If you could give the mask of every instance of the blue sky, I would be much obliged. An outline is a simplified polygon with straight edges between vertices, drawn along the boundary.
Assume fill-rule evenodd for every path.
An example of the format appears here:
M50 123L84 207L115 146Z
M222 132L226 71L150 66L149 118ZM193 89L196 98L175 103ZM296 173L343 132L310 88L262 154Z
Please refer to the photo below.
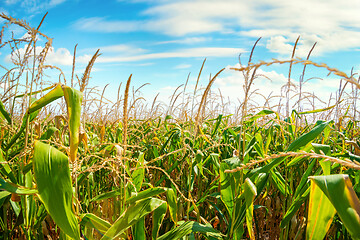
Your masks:
M207 58L201 81L202 86L207 84L210 74L214 74L223 67L237 66L239 53L244 64L256 39L262 37L254 53L253 61L289 58L296 38L300 35L300 40L296 53L297 57L305 58L312 45L318 42L310 59L316 62L324 62L349 74L351 69L359 70L360 28L360 1L352 0L345 1L333 0L326 1L318 0L289 1L285 0L257 0L253 1L233 0L114 0L103 1L95 0L0 0L0 12L25 20L36 27L45 13L49 12L40 30L47 35L53 38L53 51L48 55L48 63L62 68L68 80L71 76L72 55L75 44L78 44L77 53L77 73L80 77L86 64L99 47L102 54L95 63L90 82L91 86L103 87L110 83L105 95L110 99L114 99L119 84L126 81L129 75L133 74L133 86L138 87L145 83L151 83L142 89L143 96L149 101L159 92L162 100L166 101L178 85L186 83L187 75L191 73L188 88L194 87L203 59ZM282 65L263 68L258 72L271 80L260 77L255 82L254 88L264 95L282 95L281 86L286 82L289 65ZM312 79L305 86L306 91L313 92L326 102L330 93L335 91L339 84L339 79L333 76L326 77L326 72L318 69L309 67L304 78L319 77L324 80ZM221 74L213 87L214 93L220 89L223 95L235 102L241 100L243 79L241 74L228 70ZM9 65L9 52L1 48L0 64ZM296 66L291 77L296 85L303 67ZM12 27L6 31L13 31L16 37L22 37L26 33L21 29Z

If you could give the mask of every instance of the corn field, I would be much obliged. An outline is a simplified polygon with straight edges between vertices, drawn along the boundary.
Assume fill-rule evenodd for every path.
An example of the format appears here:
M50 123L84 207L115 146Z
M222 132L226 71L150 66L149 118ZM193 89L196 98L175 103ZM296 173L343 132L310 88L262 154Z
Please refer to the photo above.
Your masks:
M325 64L310 61L311 50L307 59L294 58L296 43L291 59L252 63L252 55L259 40L254 45L248 63L232 70L242 72L244 76L244 99L236 109L228 108L222 97L214 99L211 87L224 68L217 72L204 88L196 85L193 95L175 91L168 107L155 100L148 106L136 93L140 90L131 90L132 76L128 78L123 92L120 87L117 101L111 104L105 100L104 94L88 87L91 70L99 54L99 49L91 59L82 76L74 75L75 53L72 76L67 76L56 66L47 65L45 60L53 39L39 31L41 24L35 29L23 21L0 13L4 21L1 32L0 47L12 49L12 68L2 66L0 104L0 239L156 239L161 240L184 239L360 239L360 146L356 104L360 85L354 74L349 75ZM282 102L276 105L253 106L252 100L252 85L256 84L257 70L263 67L280 64L290 65L289 74L295 65L303 67L303 76L307 65L323 69L340 78L342 83L335 99L335 104L303 110L300 103L317 98L304 92L292 93L290 78ZM4 39L3 30L14 24L27 30L29 37L22 39ZM46 71L58 71L59 80L54 82L43 81ZM291 108L291 99L298 99L296 107ZM40 52L36 51L38 43L45 43ZM20 54L18 49L24 46L26 50Z

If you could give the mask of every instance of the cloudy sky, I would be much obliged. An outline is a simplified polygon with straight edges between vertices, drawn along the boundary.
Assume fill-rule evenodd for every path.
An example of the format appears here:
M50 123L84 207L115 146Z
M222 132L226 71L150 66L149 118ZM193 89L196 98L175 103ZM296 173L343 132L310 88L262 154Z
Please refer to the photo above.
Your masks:
M201 80L202 85L206 85L210 76L225 67L238 66L240 53L242 62L246 64L253 44L258 38L262 37L254 53L253 62L269 61L273 58L280 59L289 59L295 40L300 36L296 56L302 58L306 57L313 44L317 43L310 59L316 62L325 63L349 74L352 68L358 71L360 62L359 52L360 46L360 1L354 0L341 1L337 0L256 0L252 1L238 0L112 0L105 1L91 0L0 0L0 12L26 20L31 25L36 27L45 13L49 12L40 30L53 39L53 48L48 57L48 63L62 68L67 78L71 78L71 69L74 45L78 44L77 53L77 72L80 76L92 54L99 48L102 54L94 65L91 82L92 86L102 87L109 83L106 95L110 98L115 95L119 84L126 81L129 75L133 73L133 86L138 87L145 83L151 83L142 89L144 96L149 98L159 92L164 99L178 86L185 83L190 72L189 87L194 86L203 60L207 58ZM252 88L267 96L281 94L281 86L286 82L289 65L263 67L259 73L270 79L260 77ZM326 72L309 67L304 79L313 78L306 83L305 90L311 92L324 99L339 86L339 79L333 76L326 77ZM234 100L241 99L243 78L238 72L228 70L221 74L213 87L214 92L219 88L223 95L228 95ZM0 49L0 64L9 65L10 54L4 49ZM295 83L299 80L302 66L295 66L291 77ZM7 32L12 31L17 38L25 35L25 31L12 26Z

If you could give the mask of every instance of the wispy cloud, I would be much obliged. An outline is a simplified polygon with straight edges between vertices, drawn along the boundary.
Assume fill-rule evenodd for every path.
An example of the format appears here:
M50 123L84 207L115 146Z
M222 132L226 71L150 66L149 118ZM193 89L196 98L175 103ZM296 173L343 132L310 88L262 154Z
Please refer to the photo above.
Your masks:
M107 63L116 62L132 62L137 61L157 59L176 58L185 58L202 57L200 58L207 57L236 57L240 53L246 52L244 49L238 48L188 48L186 49L181 49L169 52L150 53L131 56L117 56L113 57L109 56L100 56L97 62Z
M65 2L67 0L24 0L20 1L16 0L6 0L5 4L6 3L8 5L12 5L16 3L21 2L21 3L20 7L26 10L27 12L32 13L46 12L46 10L48 10L56 6Z
M16 3L20 1L18 0L4 0L4 3L7 5L11 5Z
M89 18L82 18L76 21L73 25L76 29L85 31L96 32L110 33L119 32L131 32L143 30L143 25L141 21L127 21L109 20L104 17L93 17Z
M180 64L176 66L175 65L174 69L187 69L191 67L193 65L189 64Z
M82 49L81 52L94 52L98 49L100 49L100 53L103 54L109 55L120 54L125 56L141 54L142 54L148 51L147 50L142 48L137 47L129 44L114 44L116 45L101 46L90 48Z
M155 44L194 44L203 42L210 41L213 39L209 37L189 37L187 38L180 39L165 41L158 42Z
M185 36L191 34L199 37L203 34L213 33L230 34L237 33L242 36L257 38L261 36L267 38L266 47L271 51L282 55L291 53L290 49L298 35L302 35L299 44L298 56L304 57L315 41L319 43L312 55L320 55L327 52L337 51L360 47L359 37L360 19L358 12L360 8L360 0L350 0L343 2L336 0L323 1L301 0L290 1L286 0L276 0L272 1L266 0L249 1L241 0L225 0L221 1L211 0L177 0L175 1L145 1L150 6L138 15L142 22L134 21L120 21L103 18L94 18L80 19L75 25L80 29L88 31L113 32L148 31L174 36Z

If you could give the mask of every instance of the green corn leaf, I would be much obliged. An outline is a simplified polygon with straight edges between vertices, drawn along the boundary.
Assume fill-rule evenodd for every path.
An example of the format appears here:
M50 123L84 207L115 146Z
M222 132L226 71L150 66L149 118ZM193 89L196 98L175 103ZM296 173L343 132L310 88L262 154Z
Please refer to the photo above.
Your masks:
M6 111L5 106L4 106L2 101L0 99L0 117L5 118L9 125L11 125L12 121L10 114Z
M301 112L297 114L301 115L315 113L317 113L329 110L335 107L337 105L331 105L333 106L325 107L327 108L318 109L307 111ZM341 102L343 101L342 99ZM339 104L338 102L337 104Z
M21 202L23 206L22 209L24 210L25 208L25 223L26 227L30 228L33 223L34 221L35 223L36 214L35 210L36 212L37 206L36 208L36 203L33 196L29 195L31 196L26 196L23 198L22 198ZM30 171L25 174L25 187L30 188L34 187L33 186L33 175L31 171Z
M290 162L288 162L287 167L293 166L297 164L300 164L306 160L306 158L304 158L304 157L300 155L301 156L297 156L293 158L292 158ZM314 149L313 148L312 144L307 144L306 146L302 148L302 151L307 152L309 152Z
M330 122L331 121L327 121L327 122L320 123L318 126L314 127L311 131L307 133L302 135L290 144L291 145L287 148L286 152L295 151L311 142L312 141L318 136L319 136L322 131L327 127Z
M360 202L354 190L353 189L352 184L348 176L349 175L337 174L336 175L316 176L310 177L312 184L316 184L317 187L324 193L335 209L343 223L351 235L353 239L360 239Z
M313 145L314 150L317 154L321 154L322 151L325 155L326 155L330 156L331 154L331 147L330 145L320 144L315 143L311 143L312 147Z
M221 233L213 228L211 225L204 225L197 222L189 221L188 221L177 227L166 233L158 238L158 240L176 240L193 233L199 232L207 235L212 237L216 239L223 239Z
M119 189L115 189L117 190L114 190L104 193L98 195L91 199L90 202L98 201L103 200L110 198L111 198L121 195L121 190Z
M7 191L0 191L0 207L3 206L3 205L5 202L9 197L10 194L11 196L11 193ZM3 227L2 225L3 229L5 229L4 226Z
M0 178L0 190L4 190L8 192L15 193L21 195L29 195L38 193L38 190L34 189L28 188L14 184L15 183L10 183Z
M9 178L12 183L17 183L17 181L12 170L10 166L5 160L2 149L0 149L0 173L5 177Z
M138 194L127 199L126 200L126 204L132 204L136 202L137 201L147 198L152 197L165 192L166 190L165 188L159 187L153 187L155 188L150 188L140 192Z
M153 220L152 235L152 239L155 240L157 239L157 236L161 225L167 211L167 204L166 202L164 203L154 210L153 215Z
M28 108L28 112L29 114L38 110L64 95L62 88L60 84L59 84L56 86L49 92L38 100L31 104L29 110Z
M34 172L34 176L37 184L38 194L46 209L60 229L70 237L74 239L80 239L80 234L77 220L75 215L72 210L72 203L73 193L69 167L68 157L60 151L49 145L43 143L39 141L35 141L34 148L33 162Z
M277 115L277 113L271 110L263 109L265 110L262 110L256 114L251 117L248 121L253 121L259 118L266 116L266 115L275 114Z
M136 202L128 207L125 211L115 222L108 230L102 238L102 240L109 239L114 239L123 233L127 229L136 223L142 218L154 211L154 210L166 202L156 198L147 198Z
M138 193L141 189L144 178L145 170L144 166L143 168L144 162L144 153L140 153L136 167L136 170L134 170L131 177L134 184L136 188L136 190Z
M308 166L299 183L296 189L294 194L294 198L297 198L300 192L304 187L307 182L309 181L308 178L310 175L313 169L313 168L317 161L316 160L312 160Z
M167 195L167 201L169 206L169 210L170 216L172 220L176 225L177 221L177 205L176 192L174 192L174 190L170 188L171 189L168 189L166 193Z
M286 152L288 152L295 151L304 146L308 144L321 134L321 133L331 121L327 121L329 122L323 122L319 124L315 127L309 132L300 136L300 137L293 141L287 149ZM262 167L255 169L251 171L248 177L249 177L256 173L267 173L272 169L282 163L287 157L281 157L275 159L271 162ZM292 160L291 165L293 165L294 164Z
M289 194L292 195L292 192L289 186L285 180L282 176L278 171L272 171L274 170L270 171L271 175L272 178L276 186L280 191L285 196Z
M258 194L258 195L263 191L264 187L265 187L270 175L266 173L261 173L257 175L254 181L255 183Z
M45 133L42 134L40 138L42 140L48 140L55 134L53 133L60 131L55 127L50 127L46 129Z
M331 156L331 149L330 145L328 145L312 143L311 145L313 146L315 153L320 154L325 153L323 154ZM321 166L323 170L325 176L326 175L330 175L331 173L331 165L332 165L330 161L325 161L321 160L320 163Z
M300 192L297 198L293 200L292 204L290 206L286 212L286 213L283 219L280 224L281 229L282 228L285 228L299 209L301 206L307 199L309 195L310 191L310 187L308 188L304 188L305 191L303 192L304 193Z
M308 214L306 234L306 239L311 240L323 240L332 222L334 216L336 212L335 209L329 200L320 188L316 185L314 181L311 181L310 192L310 196Z
M100 233L103 234L111 227L111 224L108 222L102 219L91 213L81 214L81 220L80 224L85 227L87 228L94 229Z
M246 210L246 223L249 235L251 240L253 240L255 239L255 235L253 227L253 213L254 207L253 203L254 199L257 194L256 186L251 181L249 178L246 178L245 181L244 194L245 198Z
M136 222L133 228L133 239L136 240L142 240L146 239L146 233L145 224L145 220L143 216L138 222Z
M211 138L213 138L218 130L223 117L224 116L220 114L216 120L215 126L213 131L211 135Z
M233 175L233 174L226 173L224 172L227 168L227 164L223 161L220 166L220 175L221 195L221 199L224 203L226 208L227 208L229 215L232 216L233 208L234 208L235 194L235 181Z
M80 126L81 108L82 100L83 96L82 92L79 91L75 89L65 86L62 87L67 107L67 109L69 122L70 138L70 162L74 162L76 160L76 156L79 143L79 130Z
M23 98L21 97L32 95L30 96L34 95L38 94L38 93L46 91L54 88L54 86L58 85L56 84L36 91L31 92L31 94L29 93L17 95L14 98L13 104L14 102L15 104L15 100L18 98Z

